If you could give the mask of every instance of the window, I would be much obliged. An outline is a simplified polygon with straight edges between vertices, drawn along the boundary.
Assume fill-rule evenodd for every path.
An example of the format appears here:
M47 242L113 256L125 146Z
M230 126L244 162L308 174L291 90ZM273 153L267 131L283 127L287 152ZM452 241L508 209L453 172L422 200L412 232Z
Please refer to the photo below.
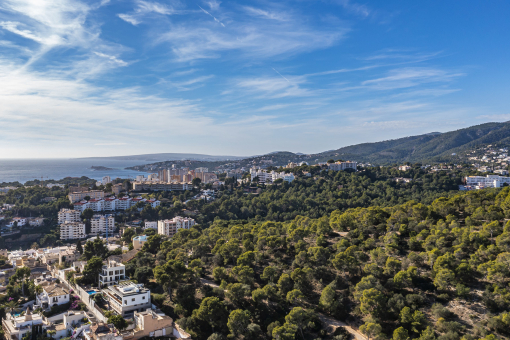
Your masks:
M145 296L143 296L142 299L145 300Z
M124 300L124 304L127 305L127 300Z
M132 301L135 301L135 298L132 298Z

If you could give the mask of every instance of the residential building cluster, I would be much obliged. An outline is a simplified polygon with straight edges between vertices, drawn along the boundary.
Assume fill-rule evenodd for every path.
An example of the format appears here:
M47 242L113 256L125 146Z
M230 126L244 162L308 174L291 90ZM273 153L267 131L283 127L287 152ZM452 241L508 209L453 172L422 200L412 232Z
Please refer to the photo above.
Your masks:
M44 221L44 218L34 217L13 217L12 219L6 226L10 228L14 227L15 225L18 227L37 227L42 225Z
M150 290L142 284L135 283L127 279L124 264L121 256L111 256L105 261L98 277L99 288L84 287L68 280L67 273L72 271L79 278L88 262L73 260L71 266L65 269L59 269L58 262L45 263L46 267L36 266L29 267L31 271L30 280L42 289L35 295L35 300L24 305L21 310L17 308L6 313L2 320L2 327L6 338L13 340L21 340L30 334L35 339L41 334L50 334L55 339L67 338L93 340L132 340L161 337L190 340L193 338L177 325L172 318L166 315L152 304ZM27 259L39 258L49 254L61 254L68 251L76 252L75 246L46 249L32 249L25 251L0 251L13 265L13 269L7 270L13 275L16 267L27 266ZM108 323L105 310L114 315L118 315L128 321L128 327L124 329L115 329L114 325ZM75 308L71 306L71 301L85 303L86 311L69 309L61 313L45 316L42 312L52 312L54 307ZM105 301L105 305L100 308L93 297L100 293ZM41 272L40 268L47 268L46 272Z
M72 240L85 238L89 236L106 235L113 235L115 228L115 219L112 214L100 215L96 214L89 220L91 229L89 233L86 233L86 225L81 219L82 210L64 209L60 210L58 213L58 222L60 226L60 236L61 240Z
M137 203L142 202L149 204L154 208L160 205L160 201L155 199L147 199L140 197L130 198L132 197L124 197L118 198L114 196L106 197L107 198L97 199L84 200L77 202L75 201L73 204L75 210L82 212L88 208L92 209L95 212L123 210L126 210L136 205Z
M271 171L269 172L263 169L251 168L250 171L251 178L251 182L254 182L256 178L258 178L258 182L264 184L273 184L277 179L281 179L286 182L291 183L295 178L294 173L290 173Z
M487 175L486 177L480 176L469 176L464 178L465 185L461 185L459 189L462 190L475 190L487 188L497 188L501 187L505 184L510 186L510 177L506 177L497 175Z
M159 184L190 184L194 178L199 178L202 183L211 183L217 180L217 176L214 172L209 172L209 169L205 167L201 167L191 170L187 167L184 167L180 169L175 168L169 169L160 169L157 174L151 174L146 178L142 175L136 176L135 182L139 185L146 184L152 182L156 182ZM176 187L166 186L164 190L189 190L187 189L180 189L177 185Z

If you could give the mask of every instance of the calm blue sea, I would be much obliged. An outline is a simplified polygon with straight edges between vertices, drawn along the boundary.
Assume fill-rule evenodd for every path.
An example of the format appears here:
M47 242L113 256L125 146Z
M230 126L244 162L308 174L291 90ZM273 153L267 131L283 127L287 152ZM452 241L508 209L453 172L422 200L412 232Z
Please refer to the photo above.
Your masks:
M0 182L11 182L18 181L23 183L29 180L37 179L41 180L42 176L44 180L51 179L57 180L67 177L77 177L86 176L93 179L101 180L103 176L110 176L112 179L117 178L133 178L137 175L147 175L146 173L124 169L135 165L145 164L146 162L138 160L137 161L115 160L107 160L61 159L0 159ZM102 166L114 169L107 171L95 171L90 169L91 166Z

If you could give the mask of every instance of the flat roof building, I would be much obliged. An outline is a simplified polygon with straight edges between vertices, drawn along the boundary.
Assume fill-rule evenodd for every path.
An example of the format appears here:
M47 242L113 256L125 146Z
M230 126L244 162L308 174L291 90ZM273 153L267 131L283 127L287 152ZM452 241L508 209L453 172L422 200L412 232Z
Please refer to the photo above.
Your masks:
M141 312L152 307L151 301L150 290L145 288L143 284L136 284L132 282L127 282L117 285L113 285L103 289L103 292L113 310L118 314L124 317L128 316L132 316L134 312Z

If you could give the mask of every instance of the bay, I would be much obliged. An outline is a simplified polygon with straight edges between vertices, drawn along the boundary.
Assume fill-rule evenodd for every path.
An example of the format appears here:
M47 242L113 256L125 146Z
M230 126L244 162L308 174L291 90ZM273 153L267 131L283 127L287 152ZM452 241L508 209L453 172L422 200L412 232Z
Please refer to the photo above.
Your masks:
M134 178L138 175L147 175L147 173L130 170L124 168L136 165L144 164L144 162L139 160L130 160L86 159L0 159L0 182L13 182L17 181L21 183L34 179L43 180L53 179L58 180L67 177L78 177L85 176L97 180L101 180L103 176L110 176L112 179L117 178L130 179ZM113 169L111 170L92 170L91 166L101 166Z

